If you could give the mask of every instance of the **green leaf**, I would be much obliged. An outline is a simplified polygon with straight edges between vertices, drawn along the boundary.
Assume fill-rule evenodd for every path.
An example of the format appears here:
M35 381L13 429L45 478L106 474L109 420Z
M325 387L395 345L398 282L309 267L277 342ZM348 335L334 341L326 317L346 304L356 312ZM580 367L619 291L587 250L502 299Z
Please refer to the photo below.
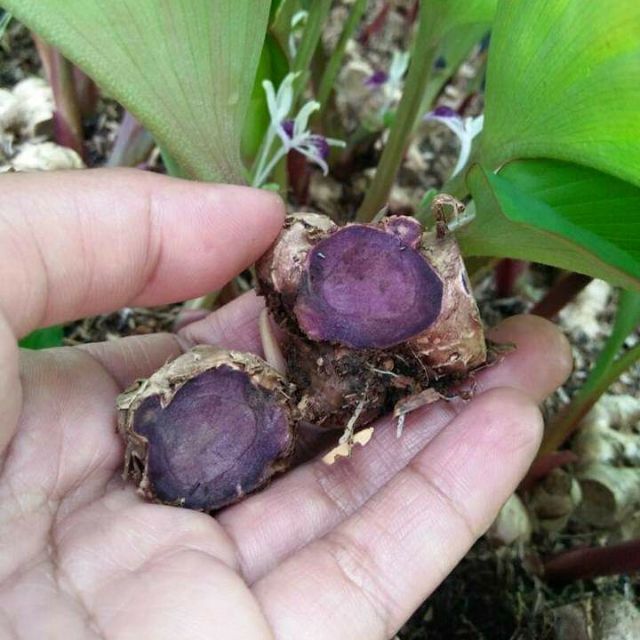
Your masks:
M612 359L618 352L623 345L626 339L631 333L635 331L640 324L640 295L638 292L626 291L621 291L614 323L611 333L606 342L611 344Z
M467 181L475 200L476 216L471 223L459 230L458 235L463 251L471 255L486 255L527 259L602 278L629 289L640 289L640 189L633 185L590 168L554 160L525 160L510 163L497 176L475 164L468 174Z
M596 1L574 0L500 0L493 28L487 73L485 125L480 144L480 160L483 165L495 169L508 161L521 158L548 157L589 165L640 186L640 2L633 0Z
M0 0L13 15L57 48L95 80L102 88L125 106L147 129L190 178L244 182L244 170L240 156L240 139L267 25L270 3L250 0L43 0Z
M62 326L54 326L38 329L34 331L19 341L19 346L23 348L32 349L43 349L61 346L64 336Z

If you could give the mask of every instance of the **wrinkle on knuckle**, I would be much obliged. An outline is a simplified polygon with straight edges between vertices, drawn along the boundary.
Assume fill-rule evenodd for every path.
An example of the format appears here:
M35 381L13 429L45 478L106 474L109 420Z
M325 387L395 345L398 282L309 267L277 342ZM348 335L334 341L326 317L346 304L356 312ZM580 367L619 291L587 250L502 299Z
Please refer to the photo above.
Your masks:
M46 319L50 316L52 279L50 268L39 240L30 223L29 228L31 235L33 250L37 265L34 273L26 278L28 284L30 289L36 282L37 295L38 302L37 307L32 310L27 308L25 314L30 328L35 328L46 324ZM28 262L24 267L27 274L30 272Z
M373 617L378 623L380 630L378 637L385 638L390 634L391 622L394 618L393 612L397 607L392 596L382 583L380 579L378 570L367 549L352 536L343 535L334 530L323 539L325 548L346 588L354 591L360 596L363 603L367 605Z
M148 189L144 190L142 195L143 203L140 207L144 221L144 238L142 246L140 266L140 280L136 290L131 297L132 301L136 301L144 296L150 285L155 282L162 265L163 251L163 240L160 227L161 221L160 204L150 185Z
M330 507L344 517L351 515L359 501L349 486L357 486L358 480L354 467L347 461L340 461L329 466L321 462L312 464L311 468L315 487L323 499L328 503Z
M476 523L474 519L462 503L454 498L447 489L444 482L439 481L436 474L423 469L416 460L412 460L407 467L407 471L411 473L431 496L444 508L449 516L459 524L462 531L467 538L466 542L470 545L482 535L482 529L479 523Z

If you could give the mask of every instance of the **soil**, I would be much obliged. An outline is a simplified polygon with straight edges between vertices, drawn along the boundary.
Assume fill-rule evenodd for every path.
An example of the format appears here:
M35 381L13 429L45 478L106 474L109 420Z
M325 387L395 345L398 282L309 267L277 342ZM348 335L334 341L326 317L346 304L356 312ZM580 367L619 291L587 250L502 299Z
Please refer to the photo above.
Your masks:
M602 544L620 537L620 530L595 529L584 525L571 515L563 527L550 533L535 523L531 542L499 547L482 538L453 572L398 633L399 639L532 640L569 638L560 629L568 605L577 605L572 611L590 610L601 598L614 596L636 604L640 586L640 578L621 576L576 583L564 588L553 588L540 581L534 570L540 559L551 553L589 543ZM598 295L587 293L561 313L558 324L571 340L576 366L568 382L543 405L545 417L550 419L579 389L607 337L615 311L616 296L614 290L600 284ZM422 151L417 160L405 163L392 196L392 209L405 213L414 211L426 189L442 185L456 160L457 146L449 132L441 127L421 128L415 148ZM312 171L310 197L304 208L323 212L340 219L353 215L370 180L380 152L380 144L372 144L327 179ZM70 345L162 331L171 331L181 306L171 305L155 308L126 308L110 314L80 320L65 327L65 344ZM522 277L508 298L497 298L492 272L476 282L475 291L484 321L491 326L507 316L528 311L547 290L558 272L548 267L533 265ZM352 42L344 65L364 62L374 69L387 69L393 48L406 48L413 0L394 2L382 29L370 35L367 45ZM0 43L0 88L9 88L22 79L42 72L28 32L14 20ZM86 123L89 166L101 166L107 159L122 116L122 108L110 99L102 97L96 115ZM474 115L482 111L482 95L468 89L479 84L472 81L482 68L482 51L478 47L437 98L437 103L462 110L463 115ZM640 396L640 364L636 365L612 386L611 393ZM344 15L345 8L338 2L325 38L330 43ZM346 112L341 125L348 136L355 132L357 107L354 103ZM371 2L364 24L371 24L382 8L382 0ZM630 347L640 339L638 333L630 338L625 347ZM640 510L629 515L629 521L639 522ZM163 170L155 153L153 169ZM563 468L570 477L575 469L570 465Z

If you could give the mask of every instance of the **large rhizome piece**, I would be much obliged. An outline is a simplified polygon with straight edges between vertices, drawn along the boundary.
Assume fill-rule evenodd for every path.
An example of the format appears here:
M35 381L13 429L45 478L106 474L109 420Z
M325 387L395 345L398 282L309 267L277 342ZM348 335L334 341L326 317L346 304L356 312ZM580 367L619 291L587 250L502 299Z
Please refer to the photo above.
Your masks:
M487 351L482 324L455 238L449 233L443 217L444 206L456 202L444 195L434 203L435 228L426 232L415 218L393 215L375 223L337 226L326 216L305 212L288 216L277 240L256 265L259 292L264 294L272 321L278 325L286 371L278 371L255 355L226 351L208 346L196 347L123 393L118 400L120 430L127 444L125 473L136 481L142 494L154 500L212 512L265 485L273 474L286 468L293 454L296 426L303 423L344 431L342 441L351 442L354 433L384 413L394 411L401 426L406 413L450 393L475 370L487 363Z

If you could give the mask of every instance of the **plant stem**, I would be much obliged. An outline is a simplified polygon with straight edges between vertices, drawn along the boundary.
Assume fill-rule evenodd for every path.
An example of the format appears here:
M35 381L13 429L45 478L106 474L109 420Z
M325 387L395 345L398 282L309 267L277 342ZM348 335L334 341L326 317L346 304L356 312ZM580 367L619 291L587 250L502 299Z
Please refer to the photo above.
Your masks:
M419 12L418 30L415 37L409 69L402 97L390 132L388 141L384 149L373 181L357 214L357 221L368 222L385 204L399 168L420 107L432 65L435 48L429 37L428 15L424 3Z
M261 186L261 182L259 180L263 179L264 170L274 141L276 136L276 131L273 123L270 123L255 160L253 170L253 177L250 186L257 187Z
M518 487L519 491L527 492L539 481L547 476L555 469L565 465L574 463L578 461L578 457L572 450L562 450L549 453L537 459L532 465L526 475Z
M541 300L536 303L529 313L533 315L537 315L549 319L554 317L581 291L592 281L592 277L582 274L572 272L568 272L560 276Z
M291 196L296 207L306 207L309 203L310 170L309 165L305 156L293 148L287 155L286 162L286 167Z
M256 174L252 183L252 186L260 188L267 179L278 163L287 153L283 146L278 148L273 156L266 165L261 168ZM271 144L265 148L266 153L270 150ZM267 156L265 152L265 159ZM262 160L260 164L262 167Z
M577 428L581 419L586 415L609 386L614 382L632 365L640 358L640 343L628 351L612 363L613 356L617 353L619 346L615 341L608 341L582 387L567 406L558 413L547 429L540 449L539 457L556 450Z
M348 41L352 36L360 21L366 7L366 0L357 0L351 8L349 16L345 24L339 39L331 55L327 64L318 89L316 99L321 105L319 113L317 117L322 118L326 105L329 96L334 87L337 76L340 69Z
M360 44L366 46L370 38L380 31L383 27L391 7L389 2L385 1L382 7L378 13L373 19L363 30L359 40Z
M544 576L549 582L558 583L566 583L578 580L592 579L596 577L640 571L640 540L634 540L605 547L576 549L558 555L545 562L543 568Z
M498 263L494 271L494 275L496 290L496 294L498 298L507 298L514 295L517 282L526 271L529 265L527 261L509 258L503 258Z
M557 414L545 433L538 458L555 450L576 430L580 421L593 406L598 399L619 376L640 357L640 344L626 353L615 362L616 357L628 335L640 324L640 293L632 291L620 291L616 315L612 330L595 364L582 387L567 406Z
M73 64L58 51L35 35L34 40L48 80L53 92L55 104L54 123L54 136L57 143L75 150L84 160L84 135L81 115L75 83Z
M307 83L309 76L312 58L320 40L323 28L331 6L331 0L314 0L311 5L299 47L291 69L292 72L297 72L301 73L294 83L294 98L293 103L294 111L298 99Z
M130 112L125 111L124 116L120 125L112 151L105 166L113 167L118 166L136 166L144 162L148 157L154 145L154 141L152 137L137 119Z
M78 67L74 65L73 70L74 83L76 90L78 105L82 118L89 118L95 115L99 97L99 91L95 82Z

